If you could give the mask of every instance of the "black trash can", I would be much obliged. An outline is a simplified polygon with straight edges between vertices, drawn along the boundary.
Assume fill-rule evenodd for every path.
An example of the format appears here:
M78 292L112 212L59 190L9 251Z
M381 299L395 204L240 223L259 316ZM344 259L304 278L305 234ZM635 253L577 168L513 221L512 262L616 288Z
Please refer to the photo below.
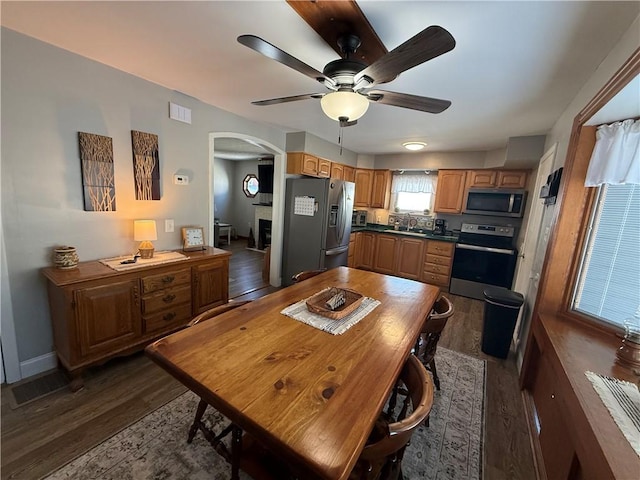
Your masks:
M488 287L484 289L485 308L484 309L484 321L481 350L485 353L500 358L507 358L515 326L521 306L524 302L524 298L521 294L502 287Z

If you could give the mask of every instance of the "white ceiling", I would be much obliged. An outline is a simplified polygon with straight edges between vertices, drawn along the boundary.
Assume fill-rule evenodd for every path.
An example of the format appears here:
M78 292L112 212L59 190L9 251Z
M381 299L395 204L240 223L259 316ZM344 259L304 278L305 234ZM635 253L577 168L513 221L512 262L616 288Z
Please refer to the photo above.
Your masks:
M357 125L344 130L344 147L359 153L378 154L400 152L402 141L417 140L428 142L430 151L489 150L504 147L510 136L545 134L640 12L640 2L544 1L533 2L383 1L358 1L359 5L389 51L428 26L436 23L450 31L458 43L453 51L407 71L381 89L452 100L451 108L436 115L373 103ZM319 70L338 56L284 1L195 2L2 2L1 25L189 95L250 119L276 125L287 131L306 131L336 144L339 126L322 113L318 100L307 100L272 106L252 106L250 101L325 91L317 82L237 43L239 34L255 34Z

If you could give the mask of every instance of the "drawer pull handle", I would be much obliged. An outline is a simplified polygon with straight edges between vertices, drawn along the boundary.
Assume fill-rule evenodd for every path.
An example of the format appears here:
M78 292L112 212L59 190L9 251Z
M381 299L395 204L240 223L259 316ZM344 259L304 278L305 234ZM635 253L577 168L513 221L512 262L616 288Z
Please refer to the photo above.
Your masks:
M172 294L168 294L162 298L163 302L167 303L171 303L176 297L176 295Z
M175 318L176 317L176 313L175 312L171 312L164 315L163 318L165 321L169 321Z
M170 283L174 281L175 277L170 275L168 276L163 277L161 281L164 283Z
M554 399L555 399L555 394L551 394L551 398Z

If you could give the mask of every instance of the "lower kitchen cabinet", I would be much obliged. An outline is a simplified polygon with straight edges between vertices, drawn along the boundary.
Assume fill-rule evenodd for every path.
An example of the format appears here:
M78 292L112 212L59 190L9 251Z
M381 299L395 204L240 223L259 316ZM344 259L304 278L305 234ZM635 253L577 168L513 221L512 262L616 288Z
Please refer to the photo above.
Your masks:
M425 282L448 288L450 281L451 269L455 245L454 243L432 240L428 240L424 260L422 279Z
M396 274L401 277L417 280L421 280L422 267L422 263L424 256L425 240L413 238L399 238L398 258L396 270Z
M348 261L347 266L351 267L355 267L355 261L356 239L356 233L351 233L350 236L348 255Z
M396 264L399 238L391 235L377 234L375 240L375 251L373 269L374 271L385 274L394 275L397 273Z
M228 299L228 269L230 253L218 249L208 248L199 252L185 252L186 260L153 266L140 266L130 270L118 272L97 261L81 262L76 269L64 270L51 267L41 270L46 278L55 349L59 362L72 376L72 391L82 387L82 371L90 366L100 364L114 357L128 354L141 349L153 340L184 327L192 317L209 308L226 303Z
M355 264L357 268L361 268L369 270L373 270L374 261L375 239L375 234L368 232L357 232L356 237L356 246L354 255L355 259Z

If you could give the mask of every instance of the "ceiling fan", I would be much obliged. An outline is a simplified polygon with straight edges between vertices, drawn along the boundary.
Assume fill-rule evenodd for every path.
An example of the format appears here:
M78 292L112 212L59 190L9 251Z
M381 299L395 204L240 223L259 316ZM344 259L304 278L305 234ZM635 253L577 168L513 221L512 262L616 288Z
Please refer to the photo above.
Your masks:
M449 32L440 26L430 26L389 52L386 49L354 0L342 1L309 1L287 0L296 12L340 54L342 58L328 63L321 72L303 62L263 39L253 35L242 35L237 38L238 42L323 84L329 91L276 98L251 102L255 105L264 106L314 98L321 100L322 109L327 116L340 122L341 127L355 125L358 119L363 116L371 102L384 104L432 113L440 113L451 105L451 101L377 89L377 85L390 82L401 73L451 50L455 47L455 40ZM368 43L359 51L363 37Z

